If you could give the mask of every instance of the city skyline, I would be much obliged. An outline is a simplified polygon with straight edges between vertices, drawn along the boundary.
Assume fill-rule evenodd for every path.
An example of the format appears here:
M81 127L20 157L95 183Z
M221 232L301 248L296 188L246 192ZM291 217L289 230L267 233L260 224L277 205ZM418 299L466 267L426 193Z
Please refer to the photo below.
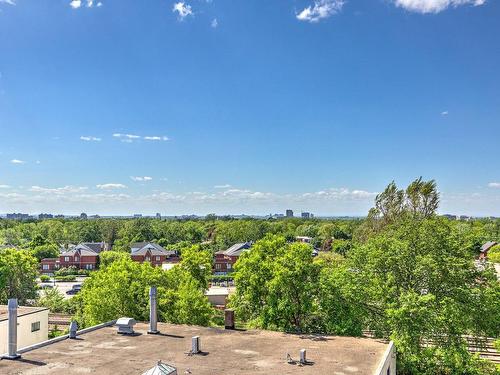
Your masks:
M299 0L266 2L194 1L98 1L0 0L0 126L0 211L76 215L81 212L103 215L130 215L134 213L263 215L291 208L297 213L308 210L318 216L365 216L377 195L393 180L402 188L416 178L435 179L441 194L440 213L477 216L500 216L500 168L492 142L500 137L500 51L498 47L500 3L480 0L460 1L412 0L379 1Z

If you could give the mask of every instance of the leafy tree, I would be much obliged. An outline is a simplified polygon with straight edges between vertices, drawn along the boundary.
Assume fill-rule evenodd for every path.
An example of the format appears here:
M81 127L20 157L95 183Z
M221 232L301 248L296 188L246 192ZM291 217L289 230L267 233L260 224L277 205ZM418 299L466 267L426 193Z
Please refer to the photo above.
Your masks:
M500 263L500 245L494 245L488 252L488 260L494 263Z
M37 246L31 250L31 254L38 260L39 263L42 259L51 258L58 258L59 256L59 250L57 246L56 245L46 244L47 245L43 245Z
M124 252L114 251L105 251L100 253L100 257L99 258L100 262L100 266L101 268L106 267L117 261L120 261L124 259L130 259L130 254Z
M41 306L49 308L52 313L63 313L67 311L67 304L63 294L59 290L54 288L55 289L44 289L42 295L39 299L37 303L40 307Z
M199 246L192 246L182 250L182 258L179 266L184 270L187 271L198 284L199 288L203 290L207 289L209 280L212 274L213 255L210 251L204 250Z
M0 303L5 304L8 298L17 298L20 305L26 305L28 301L36 298L37 294L37 288L36 279L38 275L38 263L36 259L26 251L11 249L0 250Z

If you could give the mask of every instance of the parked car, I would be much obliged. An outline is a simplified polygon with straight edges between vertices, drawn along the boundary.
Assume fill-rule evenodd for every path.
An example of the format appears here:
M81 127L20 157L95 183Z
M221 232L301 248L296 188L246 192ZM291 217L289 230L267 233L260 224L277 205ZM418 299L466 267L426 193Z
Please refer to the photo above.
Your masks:
M73 288L69 290L65 293L68 295L75 295L81 291L82 285L80 284L76 284L71 287Z

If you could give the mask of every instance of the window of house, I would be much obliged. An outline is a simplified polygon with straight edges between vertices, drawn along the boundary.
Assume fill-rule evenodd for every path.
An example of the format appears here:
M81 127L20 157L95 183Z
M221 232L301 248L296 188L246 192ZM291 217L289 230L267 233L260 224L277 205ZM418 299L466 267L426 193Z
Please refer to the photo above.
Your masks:
M40 329L40 321L36 322L31 323L31 332L39 331Z
M49 268L50 270L49 265L45 264L42 266L43 270L49 270Z
M151 259L150 257L145 257L145 261L149 262Z
M75 257L75 261L78 262L79 260L79 258L77 257Z
M86 267L87 270L89 270L93 269L93 265L91 264L87 264Z
M216 269L219 270L221 269L221 264L220 263L216 263L215 266Z
M69 257L64 257L64 261L67 262L69 262Z
M156 256L156 261L160 261L160 256Z
M232 269L232 265L229 263L228 262L226 266L228 270Z

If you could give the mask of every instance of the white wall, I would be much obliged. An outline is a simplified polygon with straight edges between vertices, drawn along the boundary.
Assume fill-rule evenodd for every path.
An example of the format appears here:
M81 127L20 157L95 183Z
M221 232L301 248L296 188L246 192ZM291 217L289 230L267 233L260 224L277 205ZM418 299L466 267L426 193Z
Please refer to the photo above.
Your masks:
M43 310L18 317L18 333L17 331L18 349L19 349L48 340L48 310ZM0 355L8 352L8 320L0 321ZM31 325L36 322L40 322L40 331L31 332Z
M396 375L396 350L393 342L391 341L381 360L377 369L373 375Z

